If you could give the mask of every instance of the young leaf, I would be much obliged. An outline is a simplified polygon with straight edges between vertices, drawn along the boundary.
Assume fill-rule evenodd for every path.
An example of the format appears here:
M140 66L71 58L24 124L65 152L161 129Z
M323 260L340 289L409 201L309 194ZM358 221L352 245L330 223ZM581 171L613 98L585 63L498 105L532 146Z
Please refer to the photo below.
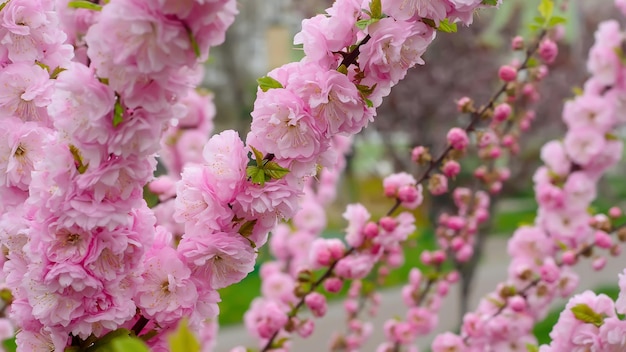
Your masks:
M0 10L1 12L3 8L7 5L10 0L7 0L7 1L1 4L0 5Z
M102 10L102 6L95 3L93 3L89 1L71 1L68 3L68 7L71 8L79 9L79 8L92 10L96 11L100 11Z
M590 307L586 304L582 303L571 308L571 310L574 315L576 319L583 322L592 324L596 326L596 327L600 327L603 323L603 319L602 315L597 313Z
M269 161L264 165L263 170L264 170L266 175L270 177L272 179L280 179L282 178L289 173L290 170L282 167L277 163L273 161Z
M239 227L238 233L247 238L248 237L252 234L254 227L256 224L257 220L256 219L254 220L245 222L240 228Z
M261 167L263 165L263 161L264 157L263 153L258 150L252 146L250 146L254 154L257 166Z
M253 175L250 176L253 183L260 184L258 185L264 186L264 185L267 180L267 178L263 169L258 167L257 166L256 171Z
M258 78L257 81L259 85L259 86L263 92L267 92L269 89L278 88L283 88L282 84L278 81L273 78L268 76L263 76L265 77Z
M197 339L189 329L187 319L183 318L179 324L178 329L174 333L170 335L168 339L171 352L200 352L200 345Z
M116 127L123 122L123 115L124 109L121 104L118 96L118 99L115 104L113 122L112 120L113 127Z
M553 0L542 0L538 8L539 12L545 21L547 23L550 19L552 16L554 8L554 4Z
M567 21L567 19L563 17L559 16L553 16L548 22L548 27L552 28L553 27L557 25L566 23Z
M58 67L53 70L54 71L50 74L50 78L53 79L57 79L59 74L62 72L66 70L67 69L60 67Z
M440 31L448 33L453 33L457 32L457 24L449 21L448 19L443 19L445 20L440 21L440 25L437 29Z
M382 7L381 0L372 0L370 3L371 17L374 19L378 19L382 18Z
M201 54L200 50L199 45L193 34L189 28L188 31L187 29L189 39L196 58L200 58Z
M538 352L539 350L540 349L536 345L529 343L527 343L526 346L527 351L530 352Z
M492 6L496 6L498 4L498 0L483 0L482 3L483 5Z
M113 339L111 342L111 347L112 352L149 352L147 345L140 339L136 337L124 336Z
M15 342L15 337L12 337L8 339L2 341L2 346L6 352L15 352L17 349L16 340Z

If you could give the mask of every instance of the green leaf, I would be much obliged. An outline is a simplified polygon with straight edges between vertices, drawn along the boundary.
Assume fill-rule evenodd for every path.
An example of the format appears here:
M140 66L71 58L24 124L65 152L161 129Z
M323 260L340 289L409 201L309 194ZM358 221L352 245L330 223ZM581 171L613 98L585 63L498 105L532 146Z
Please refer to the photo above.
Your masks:
M247 176L251 179L252 182L260 185L263 186L266 181L266 176L264 170L260 167L252 165L251 165L246 168L246 172Z
M434 20L426 18L422 18L422 22L431 27L432 28L436 29L437 27L437 26Z
M58 67L53 70L54 71L50 74L50 78L53 79L57 79L59 74L62 72L66 70L67 69L60 67Z
M372 0L370 3L371 17L374 19L378 19L382 18L382 9L381 0Z
M115 104L113 122L112 120L113 127L116 127L123 122L123 115L124 109L118 97L118 98Z
M554 4L553 0L542 0L538 8L539 12L547 24L550 19L551 19L554 9Z
M258 150L252 146L250 146L254 154L257 165L257 166L261 167L263 165L263 161L264 157L263 153Z
M337 71L345 75L347 75L348 72L347 67L343 64L341 64L337 69Z
M187 318L183 318L179 324L177 331L170 335L168 339L171 352L200 352L200 345L198 341L191 331L188 329L188 325Z
M1 4L0 5L0 10L1 12L3 8L7 5L10 0L7 0L7 1Z
M364 30L368 25L372 23L372 19L361 19L356 22L356 27L360 29L360 30Z
M108 85L109 83L109 79L107 78L98 78L99 81L103 84Z
M553 27L557 25L567 23L567 19L563 17L559 16L553 16L548 22L548 27Z
M527 343L526 346L527 351L530 352L538 352L539 350L538 346L530 343Z
M18 349L17 348L15 337L12 337L8 339L2 341L2 346L6 352L14 352Z
M50 70L49 66L39 61L35 61L35 64L39 66L49 72L50 72Z
M373 107L373 103L370 99L364 98L364 100L367 106L371 108Z
M257 80L259 86L263 92L267 92L269 89L278 88L283 88L282 84L278 81L273 78L268 76L265 76L258 79Z
M149 352L149 349L145 343L140 339L136 337L124 336L115 339L111 341L111 352Z
M108 333L96 340L93 345L86 350L90 352L93 351L115 351L110 348L110 344L114 339L122 337L129 337L130 333L128 329L122 328L115 330Z
M497 0L483 0L482 3L484 5L491 6L495 6L499 3L498 2Z
M102 10L102 6L98 4L93 3L89 1L71 1L68 3L68 7L77 9L79 8L92 10L96 11L100 11Z
M370 87L365 85L363 85L357 84L356 86L359 92L365 97L366 97L372 94L375 89L377 85L377 83Z
M443 19L445 20L440 21L439 27L437 29L440 31L448 33L456 33L457 31L457 24L449 21L448 19Z
M600 327L603 323L604 319L602 315L597 313L590 307L586 304L582 303L571 308L571 310L574 315L576 319L583 322L592 324L596 326L596 327Z
M240 234L244 237L248 238L252 233L257 222L256 218L255 220L245 222L239 229L238 232Z
M197 41L190 28L186 26L186 28L185 26L188 36L189 40L193 50L196 57L196 58L200 58L201 54L198 42Z
M84 174L88 168L89 164L84 164L81 154L79 150L76 146L70 144L69 147L71 153L74 159L76 164L77 170L80 174Z
M266 175L270 177L272 179L280 179L287 175L288 174L290 170L282 167L277 163L273 161L268 161L270 162L265 163L263 169Z

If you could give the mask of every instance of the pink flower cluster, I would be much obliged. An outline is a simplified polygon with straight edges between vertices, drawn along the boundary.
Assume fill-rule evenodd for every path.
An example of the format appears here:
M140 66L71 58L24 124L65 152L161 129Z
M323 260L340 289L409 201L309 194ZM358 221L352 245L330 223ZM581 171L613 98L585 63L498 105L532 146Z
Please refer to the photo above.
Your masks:
M578 277L569 267L574 264L579 255L591 246L609 249L611 254L617 254L619 250L608 235L610 229L606 217L600 215L593 217L587 213L587 209L596 196L596 184L602 175L621 158L622 143L610 136L623 122L624 113L621 102L626 96L626 86L622 78L625 68L621 63L617 64L614 80L608 86L603 74L603 69L594 69L599 62L619 62L616 51L623 39L615 21L601 24L589 62L592 76L587 82L583 93L565 104L563 118L568 130L564 140L547 142L540 153L545 165L537 170L534 177L536 198L539 207L535 225L518 228L509 243L508 251L512 259L509 269L509 279L493 292L483 299L476 311L465 315L461 332L463 350L481 351L486 348L507 349L527 343L533 344L532 325L545 315L550 304L557 296L566 297L577 287ZM606 258L594 256L594 269L601 269ZM435 342L457 338L441 334ZM605 35L609 27L614 35ZM564 341L577 338L563 336ZM585 339L582 329L580 338Z
M193 119L194 95L181 101L199 81L198 58L206 58L208 47L223 42L225 30L235 17L234 1L185 1L112 0L99 11L70 8L68 2L12 0L4 3L0 13L2 85L7 87L0 98L1 127L0 190L1 198L0 239L8 251L3 268L4 278L14 297L10 316L20 328L17 339L20 350L63 349L75 339L85 340L150 318L150 328L160 333L176 326L181 316L190 316L195 331L213 329L205 318L216 316L218 296L214 288L223 283L232 270L225 260L216 270L208 262L206 248L190 245L174 248L172 235L163 227L155 227L155 217L143 200L143 186L152 178L161 136L170 119ZM241 250L236 237L224 246L234 255L254 261L253 249ZM162 334L149 341L157 351L166 347Z
M609 351L620 351L626 349L626 322L618 317L617 313L622 314L626 311L622 300L614 303L612 299L603 294L597 295L590 291L586 291L581 294L571 297L550 334L552 341L548 346L541 346L539 352L546 352L572 350ZM624 289L624 275L620 273L620 288Z

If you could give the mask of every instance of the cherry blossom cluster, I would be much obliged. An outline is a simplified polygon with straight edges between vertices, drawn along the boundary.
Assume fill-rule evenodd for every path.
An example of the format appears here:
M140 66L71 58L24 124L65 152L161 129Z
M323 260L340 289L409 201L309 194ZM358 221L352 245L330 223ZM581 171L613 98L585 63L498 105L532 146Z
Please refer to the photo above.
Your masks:
M587 211L596 194L596 184L604 173L621 158L622 143L611 134L624 122L623 103L626 91L622 78L624 69L619 52L624 37L616 20L602 23L596 35L596 42L591 50L588 67L592 76L587 82L582 93L564 105L563 119L568 128L564 140L548 142L542 149L541 157L545 164L534 175L536 197L539 207L535 225L518 228L509 242L508 252L512 259L509 269L509 279L481 301L477 311L465 315L460 336L449 333L439 335L433 343L433 350L472 350L481 351L486 348L505 349L524 348L526 344L536 343L531 331L533 324L545 315L550 304L557 296L566 297L577 287L578 277L570 268L581 255L594 256L593 267L600 270L606 259L593 252L593 247L608 249L610 254L619 254L619 248L609 235L611 227L605 215L592 216ZM590 348L585 339L573 343Z
M553 62L556 51L552 50L549 57L541 53L541 48L552 41L542 31L534 46L526 48L520 36L513 39L512 50L527 49L525 61L517 64L515 76L507 78L499 91L485 108L476 109L469 97L458 100L458 112L472 114L472 120L467 128L452 128L447 135L448 146L435 161L426 147L419 146L413 149L412 156L414 162L429 166L420 180L429 180L428 189L432 195L440 195L449 191L448 179L453 179L460 171L459 159L465 156L472 142L469 137L475 134L477 154L484 164L477 168L474 174L484 188L496 195L502 189L502 183L509 178L508 168L494 167L494 161L504 156L504 152L517 155L519 133L529 129L529 116L533 113L527 107L536 100L536 84L546 76L547 66L534 64L529 68L529 62L537 54L545 64ZM460 275L454 271L442 274L442 266L449 260L458 267L472 258L480 225L488 220L490 197L488 193L457 186L453 193L454 200L459 210L457 215L441 214L436 232L440 249L433 251L423 251L421 258L425 265L432 268L432 272L424 274L416 268L410 273L409 282L403 289L403 298L409 309L405 320L391 319L386 322L385 329L387 342L379 345L378 351L394 351L405 345L412 349L411 343L419 336L428 334L435 328L439 309L450 285L458 281ZM397 199L397 206L405 204L406 190L402 192L385 187L386 195ZM349 319L348 328L356 324L359 312L350 310L356 300L349 298L346 304ZM370 297L375 309L377 298L369 289L360 298L359 308L363 308L365 299ZM393 265L380 265L376 281L384 281L384 276ZM357 347L354 338L350 335L345 339L353 349ZM436 165L440 165L441 174L432 174ZM408 188L421 193L421 184L417 187ZM483 120L490 121L486 128L482 128ZM506 102L496 103L503 96ZM527 72L524 77L517 72ZM535 92L533 96L529 96L528 91Z
M7 286L13 294L10 316L20 328L16 341L21 350L63 350L70 345L86 347L108 332L124 327L138 334L147 325L159 335L149 342L157 350L165 348L164 332L176 326L182 316L190 316L194 330L212 326L204 319L216 316L218 295L201 270L206 269L173 247L172 234L162 227L155 227L155 217L143 199L143 186L152 178L161 136L171 119L185 119L190 105L181 100L201 79L198 62L207 58L209 47L220 43L236 12L234 2L114 0L104 4L61 1L11 0L1 3L2 71L3 89L1 139L3 160L1 192L3 197L0 236L7 253L3 269Z

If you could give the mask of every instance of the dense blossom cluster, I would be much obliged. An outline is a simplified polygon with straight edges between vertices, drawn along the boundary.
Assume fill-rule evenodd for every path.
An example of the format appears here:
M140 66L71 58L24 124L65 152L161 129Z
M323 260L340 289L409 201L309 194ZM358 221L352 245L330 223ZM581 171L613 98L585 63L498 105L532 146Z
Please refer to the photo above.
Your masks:
M541 157L545 164L534 175L536 199L540 208L534 225L518 228L509 243L508 252L512 259L509 268L509 279L482 300L476 311L465 315L460 336L448 333L439 335L433 343L433 350L479 351L492 350L517 350L536 343L532 330L534 323L543 317L556 297L568 297L577 286L579 278L570 268L581 255L590 255L592 247L609 249L611 254L619 254L619 249L608 234L612 228L604 215L591 216L587 211L596 194L596 184L602 175L621 158L622 142L611 135L624 121L623 101L626 97L626 90L621 78L625 69L617 53L624 37L616 21L602 23L596 35L596 43L591 50L588 66L592 76L587 82L582 93L564 105L563 119L568 128L564 140L548 142L542 149ZM577 329L571 307L580 304L591 304L591 311L597 308L599 316L614 317L615 313L611 304L605 305L606 297L586 293L575 298L562 314L563 325L557 325L551 335L554 339L552 347L542 347L542 351L558 351L576 348L602 351L623 348L623 338L611 335L609 339L589 338L593 332L584 327ZM603 267L606 259L595 253L593 265L597 271Z
M456 22L470 24L476 9L499 2L478 0L337 0L324 14L305 20L293 43L302 45L305 59L276 69L260 80L249 133L243 141L235 131L225 131L209 139L214 111L210 95L196 91L210 47L220 44L237 11L234 0L116 0L88 2L61 0L0 0L0 242L4 250L2 278L12 294L8 320L0 320L0 339L16 332L19 350L63 350L69 346L88 347L105 334L123 327L145 338L154 350L167 350L166 334L187 317L190 328L202 338L205 351L213 348L220 289L243 279L254 267L258 249L273 231L270 249L278 259L261 267L263 297L255 300L245 318L248 329L261 341L264 351L288 349L286 338L292 331L306 337L314 331L314 320L296 317L303 305L317 318L327 313L326 299L316 288L338 293L347 280L353 280L345 308L355 318L364 278L381 262L380 273L403 262L402 244L415 229L415 219L409 211L393 215L400 206L411 211L423 203L422 183L426 178L431 195L449 192L448 181L460 173L460 165L454 157L433 162L442 171L418 180L404 172L384 179L384 194L397 204L377 222L362 204L350 204L343 215L349 223L344 240L319 238L325 224L324 208L333 198L351 136L372 122L383 99L421 57L435 37L436 28ZM563 118L569 129L563 141L551 141L542 150L543 167L535 174L535 188L540 208L535 226L518 229L510 244L510 281L484 300L477 312L467 315L460 336L446 333L433 342L434 351L483 350L535 342L529 334L533 322L542 315L555 295L568 295L576 285L576 275L566 268L591 244L617 252L601 217L592 217L585 212L595 195L595 182L620 158L622 145L612 134L621 121L625 97L624 70L620 52L624 36L615 21L601 25L587 66L593 75L582 94L566 104ZM586 293L571 300L546 351L583 346L587 348L622 348L624 339L611 329L622 324L614 312L624 313L623 296L614 304L604 297ZM471 256L477 226L488 219L488 193L458 188L454 193L459 216L441 216L438 234L441 250L423 253L423 261L438 268L448 256L465 263ZM380 346L381 351L411 343L417 335L428 333L436 326L438 301L421 290L423 275L414 269L403 297L410 308L405 321L389 320L384 328L389 342ZM487 132L477 136L479 157L493 162L507 148L514 153L518 142L513 135ZM335 339L334 347L355 350L361 347L372 327L352 318L347 336ZM489 167L474 172L492 194L500 191L508 171ZM470 145L469 128L450 130L447 152L463 153ZM513 99L493 107L491 128L498 132L511 115ZM555 60L557 45L549 39L539 43L538 54L546 64ZM514 65L501 67L498 77L513 85L524 67ZM452 271L435 285L440 297L459 276ZM145 184L160 200L151 210L144 199ZM413 152L414 160L431 162L427 149L418 146ZM152 180L159 153L168 174ZM530 101L537 96L532 83L520 90ZM461 99L459 110L472 113L471 101ZM534 116L529 113L518 124L526 130ZM593 262L596 269L604 266L601 256ZM540 69L535 73L539 80L546 72ZM316 269L327 270L317 279ZM292 218L291 224L276 224Z
M175 327L182 316L190 316L194 330L200 331L217 312L219 271L214 275L211 265L202 261L207 251L190 246L173 248L172 234L163 227L155 227L155 217L143 199L143 186L152 179L161 135L170 121L186 122L195 107L202 109L207 102L195 96L193 89L200 81L199 59L205 59L210 46L222 43L226 29L235 18L235 2L113 0L103 5L94 4L95 9L75 8L67 1L5 0L0 11L2 47L0 51L2 87L0 141L2 166L0 238L7 253L4 271L6 285L14 294L9 315L19 328L17 343L21 350L61 350L77 341L88 341L122 327L130 328L135 323L150 320L149 327L159 333ZM164 348L163 333L150 341L155 349ZM237 254L255 258L252 249ZM207 271L217 280L205 280Z

